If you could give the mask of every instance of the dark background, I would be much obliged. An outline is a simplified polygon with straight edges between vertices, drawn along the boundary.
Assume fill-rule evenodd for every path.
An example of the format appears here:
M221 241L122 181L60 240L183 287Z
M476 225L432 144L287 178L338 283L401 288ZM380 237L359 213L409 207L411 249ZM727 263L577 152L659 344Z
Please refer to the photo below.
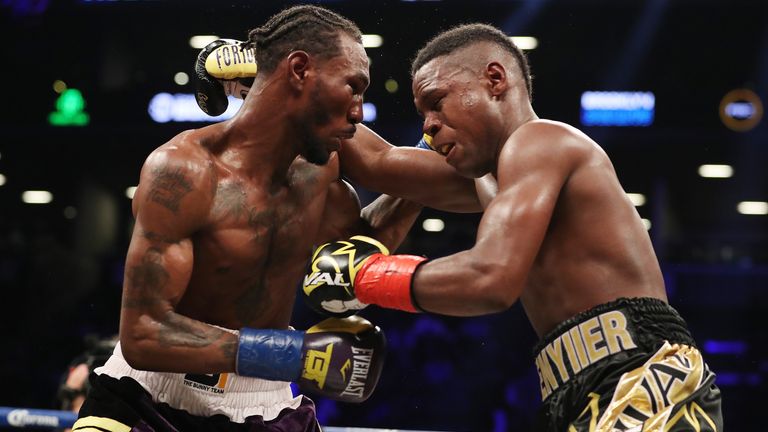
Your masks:
M637 210L653 224L649 232L664 270L671 302L686 318L722 388L724 417L729 430L760 430L767 397L768 217L738 214L736 204L743 200L768 201L768 120L746 133L728 130L717 115L721 98L733 88L749 88L768 103L768 7L763 0L621 0L439 1L423 2L350 0L321 2L357 22L363 32L383 35L383 47L369 49L372 84L365 98L378 106L378 119L369 125L396 145L413 145L421 134L410 91L409 63L416 50L433 35L458 23L477 21L495 24L511 35L537 36L540 46L528 52L534 78L534 106L539 116L573 123L599 142L612 158L626 191L644 193L649 201ZM88 335L107 336L117 331L123 263L133 217L124 189L137 183L140 166L148 153L180 131L203 123L154 123L147 114L148 101L157 92L192 93L192 85L176 86L172 76L181 70L191 74L197 51L189 46L189 37L201 33L244 40L246 32L293 1L36 1L0 0L2 99L0 115L0 171L7 181L0 189L0 320L4 342L0 351L1 405L52 409L55 390L69 361L85 349ZM362 314L384 328L392 348L378 389L368 402L355 406L317 399L321 421L330 425L477 431L525 430L539 404L538 381L530 354L536 339L519 305L506 313L467 319L405 314L371 307ZM653 91L656 97L655 119L651 127L582 127L579 117L580 95L587 90ZM453 215L426 209L421 217L442 217L447 229L438 233L425 232L418 221L401 251L436 257L472 247L478 215ZM46 122L58 96L51 86L56 79L82 91L91 121L86 127L52 127ZM728 179L701 179L695 170L703 163L731 163L736 174ZM24 205L19 194L27 189L46 189L55 196L48 205ZM297 303L294 325L303 329L321 318ZM383 87L389 77L399 82L399 91L391 95ZM374 195L360 189L365 202Z

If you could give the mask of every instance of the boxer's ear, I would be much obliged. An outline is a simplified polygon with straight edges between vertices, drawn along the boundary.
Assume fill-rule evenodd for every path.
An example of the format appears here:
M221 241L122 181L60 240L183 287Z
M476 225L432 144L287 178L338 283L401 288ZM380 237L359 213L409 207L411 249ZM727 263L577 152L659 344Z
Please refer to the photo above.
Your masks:
M492 61L486 67L484 75L488 82L488 87L492 98L496 99L506 92L509 84L506 68L498 62Z
M311 73L312 64L310 55L304 51L298 50L290 53L287 60L288 64L288 75L289 81L293 87L299 90L303 89L306 79Z

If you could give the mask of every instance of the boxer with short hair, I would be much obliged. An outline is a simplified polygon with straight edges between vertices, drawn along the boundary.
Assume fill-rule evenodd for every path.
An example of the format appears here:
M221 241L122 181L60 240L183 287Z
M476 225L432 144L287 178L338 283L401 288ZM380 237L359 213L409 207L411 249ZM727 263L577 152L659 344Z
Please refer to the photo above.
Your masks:
M722 431L720 392L685 323L667 301L663 277L648 234L638 214L622 188L607 154L591 139L571 125L538 118L531 105L531 80L526 58L501 30L482 24L467 24L440 34L419 51L412 65L414 104L424 118L425 145L437 151L461 174L472 179L491 175L499 189L486 205L473 249L434 260L405 255L393 255L364 237L325 244L316 250L303 290L316 309L347 316L368 303L412 312L423 311L458 316L472 316L501 312L520 300L540 340L534 360L540 377L543 404L537 431ZM349 283L343 290L327 280ZM351 252L342 256L333 253L342 247Z
M248 43L255 48L260 70L239 112L230 120L180 134L152 152L145 161L133 202L135 225L126 259L119 341L112 356L90 376L92 387L72 430L236 431L319 431L312 400L292 394L288 381L297 382L302 390L344 401L361 402L369 396L379 378L385 345L382 331L361 318L327 320L303 332L288 328L297 288L314 244L361 232L377 236L390 248L398 246L422 207L404 199L420 200L437 207L470 209L478 205L471 182L459 177L435 155L431 158L393 157L390 152L401 152L368 130L356 131L362 119L362 96L369 81L368 62L357 26L329 10L314 6L297 6L280 12L250 34ZM381 192L400 193L404 200L383 196L362 211L354 190L341 179L338 152L344 146L350 158L364 161L349 177L387 186ZM391 178L394 171L414 173ZM404 153L426 153L409 147Z

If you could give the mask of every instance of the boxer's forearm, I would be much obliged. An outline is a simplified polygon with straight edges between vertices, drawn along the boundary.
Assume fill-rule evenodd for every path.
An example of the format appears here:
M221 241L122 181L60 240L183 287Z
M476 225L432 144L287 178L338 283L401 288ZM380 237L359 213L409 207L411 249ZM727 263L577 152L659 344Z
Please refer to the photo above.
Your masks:
M398 248L413 225L421 211L423 205L399 198L395 198L387 195L382 195L362 210L362 217L369 226L369 235L383 243L392 252Z
M360 125L353 139L343 145L340 155L342 173L353 182L370 190L410 200L436 209L455 212L477 212L481 210L473 180L461 177L438 153L407 147L397 147L392 145L365 126Z
M160 321L146 315L141 317L129 328L121 328L121 348L128 363L135 369L164 372L207 374L226 372L234 372L237 347L237 335L196 320L168 311Z
M454 316L474 316L500 312L509 308L517 301L520 289L514 281L500 276L505 271L488 260L476 260L471 251L467 251L429 261L419 267L413 277L412 286L413 299L423 311Z
M514 200L518 198L519 191L513 187L499 193L486 210L479 226L476 242L472 249L431 261L419 267L414 276L412 283L414 298L420 307L427 311L451 315L468 316L504 311L517 301L524 289L528 276L543 240L554 205L551 198L557 194L549 194L538 198L538 205L516 205ZM531 189L539 185L531 184Z

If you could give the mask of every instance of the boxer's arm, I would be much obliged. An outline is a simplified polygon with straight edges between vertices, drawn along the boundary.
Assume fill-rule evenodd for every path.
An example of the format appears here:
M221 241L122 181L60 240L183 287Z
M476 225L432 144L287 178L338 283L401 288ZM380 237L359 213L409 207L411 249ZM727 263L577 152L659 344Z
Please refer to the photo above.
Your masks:
M460 176L438 154L417 149L393 146L365 126L359 124L357 133L341 147L342 173L354 182L370 190L402 198L442 210L460 212L480 212L481 207L472 181ZM255 74L257 68L251 51L246 49L243 55L247 60L243 63L234 65L224 65L216 60L225 49L231 52L240 42L228 39L221 39L211 43L200 52L195 67L196 100L201 109L213 116L222 113L227 107L227 95L231 94L244 99Z
M568 178L588 153L582 139L565 133L559 128L540 124L521 128L506 144L499 158L498 192L486 210L479 228L476 244L472 249L432 261L414 255L391 255L382 247L369 247L377 241L359 237L323 245L313 253L312 265L304 282L304 293L315 308L332 313L349 313L371 304L413 312L419 310L457 316L472 316L502 311L510 307L519 297L548 228L560 192ZM341 249L355 253L339 254Z
M210 165L185 153L182 147L165 147L155 151L145 163L134 199L135 224L126 260L120 327L120 338L123 354L130 365L138 369L170 372L207 373L234 371L237 337L212 326L177 313L175 309L186 290L192 272L194 255L191 237L204 223L213 195L214 174Z
M499 191L486 210L479 226L476 243L472 249L428 262L420 266L412 281L412 288L415 301L423 310L450 315L469 316L497 312L507 309L518 299L524 288L526 280L543 240L561 189L583 155L583 146L574 145L559 132L539 125L521 130L512 137L500 155L498 175Z
M377 239L390 250L394 251L400 246L422 210L422 205L408 200L387 195L381 195L362 210L362 217L369 228L367 235Z
M362 210L359 199L353 187L344 181L340 179L330 185L322 218L323 222L316 244L360 234L368 235L377 239L391 250L395 250L402 242L421 211L422 206L406 200L385 195L380 196Z
M358 125L358 129L354 137L344 143L340 152L340 157L342 173L353 182L371 190L402 198L441 210L457 212L477 212L481 210L473 180L461 177L438 153L415 148L393 146L364 125Z
M492 173L489 173L484 176L475 179L475 186L478 196L478 198L483 208L487 208L498 192L498 183Z

